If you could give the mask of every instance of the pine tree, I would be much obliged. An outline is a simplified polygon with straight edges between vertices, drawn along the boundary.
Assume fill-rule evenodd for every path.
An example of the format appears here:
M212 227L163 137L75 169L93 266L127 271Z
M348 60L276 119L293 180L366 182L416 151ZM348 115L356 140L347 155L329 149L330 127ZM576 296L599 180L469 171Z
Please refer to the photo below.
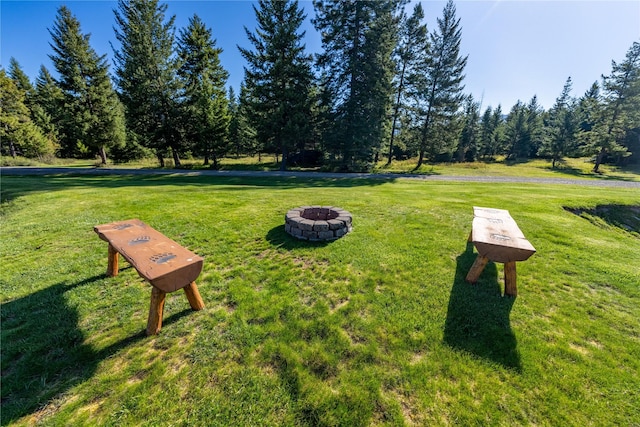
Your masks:
M304 149L304 145L311 137L311 99L309 94L312 82L311 57L305 53L305 46L302 42L304 35L300 28L306 16L296 0L258 0L258 7L253 6L258 26L254 34L244 27L249 40L253 46L253 49L239 48L242 55L248 62L248 66L245 70L245 85L250 94L250 103L251 119L260 139L282 155L280 169L285 171L289 156L294 151Z
M603 117L604 104L600 92L600 85L596 80L577 102L577 141L580 152L584 155L594 154L592 139L596 135L593 131L601 121Z
M114 10L116 21L116 37L120 44L120 50L115 51L116 81L121 97L126 109L126 117L129 130L134 134L132 138L145 147L154 150L161 166L164 167L164 157L167 151L171 150L175 166L181 166L180 156L183 140L180 119L179 98L180 86L177 76L178 63L174 55L175 15L165 21L166 4L160 5L158 0L118 0L118 8Z
M523 156L530 158L532 158L536 156L543 142L545 130L543 117L545 113L544 109L540 106L536 95L534 95L527 105L526 108L526 132L524 144ZM528 150L525 154L524 150Z
M227 152L229 123L231 118L229 111L229 102L226 96L225 86L229 73L222 67L219 57L222 49L216 47L216 42L212 37L212 33L198 16L194 15L189 21L189 26L181 31L178 43L181 63L178 73L182 81L183 91L182 118L186 131L186 138L194 143L195 154L203 155L205 165L212 157L214 170L218 168L218 159Z
M25 74L17 60L13 56L10 59L9 71L9 75L14 82L17 89L24 92L26 97L25 101L27 106L29 107L34 96L34 88L29 79L27 75Z
M456 17L456 10L453 0L449 0L444 8L442 18L437 19L437 28L430 36L430 48L425 65L424 74L424 79L421 83L420 96L425 107L422 113L422 131L419 158L416 168L420 168L427 154L433 161L436 153L448 151L448 141L438 140L438 136L447 135L445 127L450 125L464 98L462 94L464 76L463 72L467 61L467 56L461 58L460 53L461 36L460 19Z
M519 157L527 157L529 150L528 144L527 113L527 108L519 99L516 104L515 103L506 119L505 126L505 138L504 142L507 155L507 159L511 159L515 160Z
M489 156L491 135L492 135L492 123L491 119L492 115L492 107L488 106L482 116L480 122L480 131L478 149L480 157L484 158Z
M417 74L419 71L418 65L422 55L429 51L427 35L427 25L421 23L424 18L424 12L421 4L419 3L414 6L413 14L408 18L403 12L398 41L398 45L395 50L396 70L394 82L396 98L393 108L388 158L387 164L391 164L394 148L394 141L397 131L400 117L405 109L409 108L409 101L406 97L413 92Z
M490 145L490 158L494 158L498 154L502 154L504 151L505 129L505 125L503 117L502 108L500 104L493 111L491 118L491 125L492 131Z
M560 95L556 100L554 105L549 112L547 127L547 136L541 148L540 154L550 156L552 160L552 168L555 168L557 163L565 156L574 154L577 148L576 141L577 124L575 110L575 100L570 95L572 84L570 76L566 82Z
M53 29L49 31L52 37L51 46L54 52L50 56L60 76L58 84L64 94L65 112L63 119L64 133L67 140L67 147L76 142L99 154L102 164L106 164L108 148L124 145L125 139L124 114L120 103L109 79L106 55L98 56L89 43L90 35L82 35L79 21L74 17L66 6L62 6L58 10Z
M61 125L64 121L64 94L47 68L42 65L36 78L34 92L33 102L31 106L34 121L42 130L44 134L48 137L52 144L58 147L62 136L63 129ZM72 155L72 151L62 154Z
M323 108L326 113L324 119L330 126L324 136L325 147L329 149L331 157L339 159L342 170L369 169L382 144L384 128L389 114L394 66L391 58L396 42L398 26L398 13L404 2L397 0L374 1L344 0L313 0L317 16L313 21L316 28L322 35L323 53L318 56L318 65L322 71L321 79Z
M8 77L4 69L0 69L0 141L3 152L7 151L10 156L15 157L20 154L26 157L40 157L53 154L55 148L49 139L43 134L41 130L31 119L29 110L25 103L26 92L18 87L13 79Z
M474 99L472 95L466 96L464 111L462 132L461 133L458 144L457 159L458 162L471 161L475 160L478 150L479 128L480 114L479 116L480 105Z
M602 106L602 101L600 93L600 85L596 80L579 100L578 110L579 118L579 129L583 134L592 131L601 114Z
M238 142L239 123L238 120L239 102L236 97L235 92L232 86L229 89L228 96L229 104L228 109L231 119L230 119L228 136L230 147L230 151L231 149L238 158L241 152L239 143Z
M481 157L493 160L497 154L501 153L503 147L504 135L504 123L502 117L502 109L500 104L494 109L490 106L486 109L482 116L480 128L479 153Z
M603 76L603 96L605 107L602 112L601 120L597 122L592 130L591 145L592 152L597 152L596 160L593 171L597 173L606 155L623 155L627 153L627 148L622 144L628 131L640 127L640 42L634 42L632 46L627 53L624 61L619 64L612 60L612 73L608 76Z
M240 88L240 93L238 98L237 117L237 143L240 148L241 152L253 156L257 153L260 160L260 154L263 149L263 145L258 138L256 129L252 126L250 118L250 111L252 103L251 96L243 82Z

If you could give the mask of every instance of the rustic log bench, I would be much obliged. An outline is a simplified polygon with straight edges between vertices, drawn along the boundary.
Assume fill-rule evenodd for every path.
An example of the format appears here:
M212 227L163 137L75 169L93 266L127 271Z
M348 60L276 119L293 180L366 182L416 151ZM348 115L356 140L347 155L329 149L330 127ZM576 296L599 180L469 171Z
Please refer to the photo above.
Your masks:
M516 261L525 261L537 251L525 237L507 210L478 207L474 207L474 216L471 233L468 240L473 243L479 253L466 278L466 282L475 283L478 279L488 261L504 263L505 295L517 296L516 273Z
M114 276L118 275L118 254L122 255L137 271L139 275L149 282L152 286L151 300L146 335L156 335L162 327L162 319L166 294L183 288L192 310L200 310L205 307L195 282L203 267L203 259L139 220L134 218L129 220L95 226L94 230L102 240L108 242L108 259L107 276Z

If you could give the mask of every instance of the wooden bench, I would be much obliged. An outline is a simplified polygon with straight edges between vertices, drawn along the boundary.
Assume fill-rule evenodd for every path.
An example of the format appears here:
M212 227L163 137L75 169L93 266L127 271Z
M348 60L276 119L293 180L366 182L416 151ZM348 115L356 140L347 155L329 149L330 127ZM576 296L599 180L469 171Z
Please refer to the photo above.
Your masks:
M466 278L466 282L475 283L478 279L488 261L504 263L505 295L517 296L516 273L516 262L526 260L537 251L525 237L507 210L478 207L474 207L474 216L471 233L468 240L473 243L479 253Z
M200 310L205 307L195 282L203 267L203 259L157 231L138 219L131 219L97 226L93 229L103 241L108 242L108 259L107 276L114 276L118 275L118 254L122 255L137 271L139 275L149 282L152 286L152 290L148 321L146 331L147 335L155 335L160 331L162 324L162 319L166 293L183 289L192 309Z

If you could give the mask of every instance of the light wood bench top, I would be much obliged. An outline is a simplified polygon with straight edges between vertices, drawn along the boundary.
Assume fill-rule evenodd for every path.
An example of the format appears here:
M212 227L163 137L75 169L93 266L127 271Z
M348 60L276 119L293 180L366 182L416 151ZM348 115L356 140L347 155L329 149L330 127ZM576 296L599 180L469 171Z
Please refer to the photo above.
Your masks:
M154 286L165 292L171 292L181 289L195 281L203 268L203 258L186 249L138 219L133 219L95 226L94 230L101 239L107 242L133 266L143 278L147 280Z
M474 207L474 217L472 225L471 241L473 242L480 255L493 261L503 263L526 260L537 251L527 239L507 210L478 207Z

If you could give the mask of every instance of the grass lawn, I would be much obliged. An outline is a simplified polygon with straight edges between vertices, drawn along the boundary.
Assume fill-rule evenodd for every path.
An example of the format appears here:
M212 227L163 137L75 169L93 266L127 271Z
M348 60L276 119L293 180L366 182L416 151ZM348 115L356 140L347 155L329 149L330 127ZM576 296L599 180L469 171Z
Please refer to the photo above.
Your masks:
M3 177L0 242L2 425L288 425L574 425L579 426L638 425L640 415L640 190L555 185L276 178L266 179L176 176L87 176ZM144 336L151 288L125 262L119 276L106 278L107 246L93 231L94 225L131 218L140 219L205 258L204 270L197 282L207 308L194 313L181 291L168 295L162 331L155 337ZM476 255L466 243L475 205L507 209L538 252L526 262L518 263L518 298L501 297L503 265L489 263L475 287L463 280ZM284 232L284 214L289 208L312 204L341 206L353 214L354 230L342 239L324 244L296 241Z
M549 160L536 159L519 162L507 161L501 157L493 161L481 161L462 163L426 163L416 170L417 159L399 161L395 160L390 166L381 160L373 169L373 173L383 173L460 176L484 176L577 179L608 180L640 181L640 164L633 164L623 167L603 164L600 168L601 173L592 173L593 163L592 158L566 158L553 169ZM278 171L280 166L273 155L252 156L222 158L219 165L221 170ZM92 168L100 165L98 161L65 159L55 159L54 164L44 164L33 160L21 158L14 160L5 156L0 161L0 166L44 166L81 168ZM159 169L157 159L146 159L129 163L115 164L109 163L108 168L145 169ZM209 170L211 165L205 166L202 159L183 159L182 168L194 170ZM290 166L288 170L321 171L323 168L302 168ZM174 168L173 160L167 158L165 166L168 170Z

